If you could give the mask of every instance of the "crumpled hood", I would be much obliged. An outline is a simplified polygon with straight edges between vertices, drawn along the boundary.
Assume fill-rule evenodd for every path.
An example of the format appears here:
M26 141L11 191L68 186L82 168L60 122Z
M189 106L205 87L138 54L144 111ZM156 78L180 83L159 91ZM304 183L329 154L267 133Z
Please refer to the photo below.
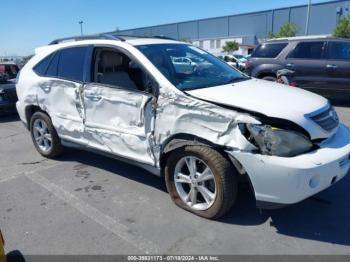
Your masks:
M260 113L270 117L285 119L293 122L299 125L309 132L312 139L319 138L325 138L330 135L312 121L304 116L327 106L328 102L325 98L299 88L291 87L272 82L255 79L248 80L226 85L187 91L189 95L208 101Z

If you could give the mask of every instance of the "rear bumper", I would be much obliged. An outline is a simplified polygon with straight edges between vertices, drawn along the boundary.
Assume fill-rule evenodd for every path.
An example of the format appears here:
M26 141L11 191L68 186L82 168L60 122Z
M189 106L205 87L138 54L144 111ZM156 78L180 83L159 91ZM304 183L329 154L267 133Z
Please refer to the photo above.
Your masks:
M323 143L320 149L309 153L294 157L288 158L255 154L235 151L227 152L238 160L247 172L255 192L257 203L263 203L264 206L281 206L296 203L301 201L327 188L344 177L349 172L350 166L350 132L348 128L341 124L336 134Z

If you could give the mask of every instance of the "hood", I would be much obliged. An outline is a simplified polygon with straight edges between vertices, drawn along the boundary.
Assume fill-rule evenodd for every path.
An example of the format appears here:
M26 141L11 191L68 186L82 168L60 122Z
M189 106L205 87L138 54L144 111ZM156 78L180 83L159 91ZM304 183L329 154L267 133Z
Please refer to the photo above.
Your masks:
M291 87L269 81L254 79L248 80L226 85L187 91L189 95L211 102L243 109L249 111L260 113L270 117L284 119L294 122L308 131L312 139L328 137L330 134L325 131L311 120L305 116L328 106L328 100L320 96L296 87Z

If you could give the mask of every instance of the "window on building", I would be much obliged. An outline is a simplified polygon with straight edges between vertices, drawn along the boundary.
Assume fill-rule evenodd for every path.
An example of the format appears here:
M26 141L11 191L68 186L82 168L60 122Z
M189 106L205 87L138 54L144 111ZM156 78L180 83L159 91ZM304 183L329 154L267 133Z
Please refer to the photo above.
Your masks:
M350 60L350 42L329 42L328 45L327 59L340 60Z
M199 41L199 47L202 48L203 48L204 44L203 46L203 41L201 41L203 40Z
M281 52L287 45L287 43L273 43L269 44L263 44L257 47L255 51L253 52L252 57L269 58L274 58L278 56Z
M325 42L304 42L298 44L293 51L289 54L288 58L305 59L321 59L322 57Z
M87 47L75 47L73 48L69 48L65 49L60 52L60 57L58 67L58 77L71 80L79 81L83 81L83 77L85 61L85 57L87 49Z
M221 40L216 40L216 47L217 49L221 48Z
M213 48L211 49L215 48L215 40L210 40L210 48Z

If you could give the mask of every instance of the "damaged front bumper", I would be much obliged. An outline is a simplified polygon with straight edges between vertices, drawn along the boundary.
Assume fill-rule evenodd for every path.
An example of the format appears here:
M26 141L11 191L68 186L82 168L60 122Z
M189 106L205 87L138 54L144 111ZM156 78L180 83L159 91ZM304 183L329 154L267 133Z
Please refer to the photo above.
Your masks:
M249 177L253 187L258 206L265 208L272 208L299 202L327 188L344 177L349 172L350 164L350 130L341 124L336 134L321 144L319 149L309 153L290 158L264 155L235 151L228 151L227 153L234 157L243 166Z

